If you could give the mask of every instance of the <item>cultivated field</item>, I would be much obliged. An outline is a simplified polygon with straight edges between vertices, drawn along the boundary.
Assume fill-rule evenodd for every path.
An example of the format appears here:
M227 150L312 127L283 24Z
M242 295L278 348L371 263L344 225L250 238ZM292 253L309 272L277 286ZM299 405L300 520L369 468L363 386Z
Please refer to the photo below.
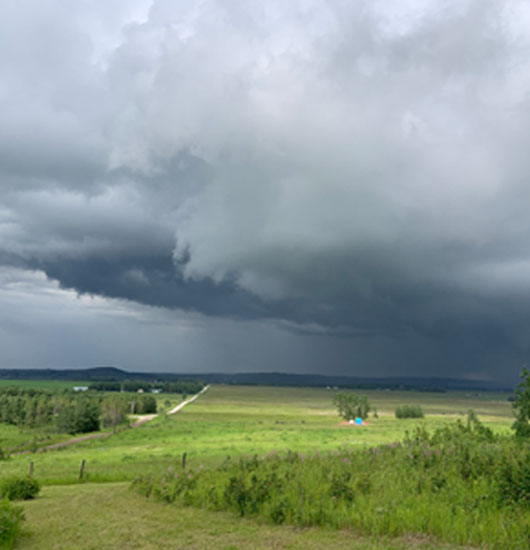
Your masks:
M196 401L173 416L162 415L139 428L126 430L104 439L83 442L58 450L18 455L0 463L0 476L27 473L31 461L34 466L34 474L45 486L39 499L24 504L27 516L26 534L20 541L18 548L50 549L71 548L126 548L146 550L153 548L349 548L448 548L452 547L424 537L414 535L392 539L373 539L325 529L301 529L283 526L273 526L254 520L242 520L229 513L208 511L152 502L129 490L127 482L139 475L158 474L170 468L180 470L182 453L187 452L187 467L198 469L218 466L227 458L293 451L309 453L370 447L400 440L417 426L424 426L429 430L464 420L469 409L474 409L483 423L498 433L508 433L513 420L512 410L506 394L442 393L383 391L365 391L378 410L379 419L369 419L369 425L357 427L342 424L332 404L333 390L320 389L241 386L213 386ZM36 434L0 423L0 447L6 448ZM393 409L399 404L420 404L426 415L425 419L396 420ZM78 483L79 466L83 458L86 462L84 483ZM160 395L156 397L163 403L167 396Z

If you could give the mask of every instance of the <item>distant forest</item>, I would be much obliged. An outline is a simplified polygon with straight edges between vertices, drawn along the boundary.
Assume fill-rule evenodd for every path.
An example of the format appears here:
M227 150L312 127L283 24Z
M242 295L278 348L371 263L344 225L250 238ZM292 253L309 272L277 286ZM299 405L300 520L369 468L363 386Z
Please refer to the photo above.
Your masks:
M192 379L188 380L183 380L159 382L148 382L144 380L107 381L93 382L87 387L92 390L103 391L131 392L146 391L159 391L165 393L179 393L185 395L194 394L199 392L204 387L204 383Z
M382 378L370 377L333 376L309 374L273 373L202 373L198 374L138 372L129 372L113 367L95 367L84 369L0 369L0 379L23 380L52 380L98 382L122 382L133 380L137 382L150 383L159 388L161 382L194 381L200 377L200 382L226 384L283 386L330 387L361 389L377 389L410 390L433 392L442 392L452 390L485 391L504 391L511 392L514 388L502 386L496 382L446 378L396 377L386 377Z

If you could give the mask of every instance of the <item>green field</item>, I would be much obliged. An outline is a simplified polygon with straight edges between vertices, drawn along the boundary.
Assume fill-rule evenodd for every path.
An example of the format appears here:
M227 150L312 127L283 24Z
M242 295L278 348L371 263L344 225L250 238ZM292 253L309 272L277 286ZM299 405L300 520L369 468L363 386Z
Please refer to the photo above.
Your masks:
M433 429L464 418L468 409L473 408L484 422L498 432L508 432L512 421L511 405L503 394L468 395L460 393L386 392L366 392L379 411L379 418L362 427L342 426L332 404L333 391L321 389L243 386L213 386L198 400L175 415L160 417L137 429L124 431L104 440L92 440L57 451L16 456L0 465L5 474L19 474L27 472L30 461L34 462L36 476L46 484L76 483L80 461L85 458L87 465L86 473L90 481L124 481L133 479L138 474L155 473L179 462L183 452L187 452L189 464L212 466L220 463L228 456L262 454L278 451L294 450L305 452L333 450L341 446L372 446L401 439L409 431L420 424ZM402 403L421 403L427 416L424 420L396 420L393 415L395 406ZM13 427L3 425L0 430L8 429L14 438Z
M47 486L36 502L26 503L28 532L39 533L38 539L53 541L37 546L36 539L26 535L19 548L71 548L74 536L76 548L158 548L177 528L167 524L173 519L181 524L179 544L189 548L251 548L253 537L269 536L278 541L277 548L324 548L332 544L338 548L344 539L333 531L309 530L302 532L292 528L267 526L240 520L229 515L160 505L130 494L118 482L130 481L140 474L158 474L169 467L180 468L182 453L186 452L190 467L215 467L229 457L260 455L291 450L303 453L324 452L342 448L363 448L399 440L418 425L433 429L465 419L468 409L474 409L484 423L498 433L509 433L513 418L511 406L505 394L457 392L437 393L402 391L367 391L370 400L378 409L379 419L370 419L367 426L355 427L342 424L332 404L334 391L317 388L219 386L212 387L196 401L173 416L163 415L136 429L129 429L105 439L87 441L58 450L13 456L0 464L0 476L27 473L30 461L34 463L34 475ZM131 502L132 512L112 521L112 525L133 517L142 517L149 525L144 533L129 536L109 524L107 547L92 533L83 544L73 517L69 520L81 497L85 503L101 498L113 508L121 507L118 502ZM348 548L450 548L422 537L387 541L359 539L348 533ZM421 404L426 415L425 419L396 420L393 409L399 404ZM27 434L12 426L0 425L0 439L20 443ZM48 524L43 520L50 509L56 509L64 524ZM86 462L86 481L108 484L78 483L79 466L83 458ZM107 515L95 519L90 512L86 526L107 522ZM211 535L205 535L199 528L204 518ZM214 532L219 534L219 542L215 544ZM181 548L173 541L169 548ZM65 528L64 538L57 532Z

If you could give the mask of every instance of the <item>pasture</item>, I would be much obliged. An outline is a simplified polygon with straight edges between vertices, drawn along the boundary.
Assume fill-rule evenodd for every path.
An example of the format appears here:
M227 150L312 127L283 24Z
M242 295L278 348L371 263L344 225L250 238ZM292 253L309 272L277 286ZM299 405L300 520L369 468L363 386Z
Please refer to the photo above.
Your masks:
M145 550L164 546L168 548L329 548L371 548L375 550L406 548L442 549L453 547L434 539L414 535L389 539L364 537L352 532L273 526L258 519L240 519L230 513L188 508L177 504L169 506L148 500L128 490L128 483L139 475L158 475L169 468L180 470L182 453L187 452L187 467L197 470L215 468L228 458L234 459L293 451L309 453L359 449L395 442L420 425L431 430L465 420L468 409L473 409L483 423L496 433L508 435L513 419L512 409L506 394L463 392L432 393L426 392L373 390L364 392L378 411L378 419L369 418L367 426L355 427L342 424L332 403L334 391L321 388L300 388L214 385L197 400L174 415L161 415L141 427L125 430L104 439L90 440L56 450L16 455L0 463L0 477L28 472L30 462L34 463L34 474L45 486L42 495L33 502L24 503L27 517L26 534L20 541L18 548L134 548ZM0 424L0 446L6 447L5 441L21 443L25 437L36 435L14 427ZM404 404L421 405L426 416L422 419L397 420L394 416L395 407ZM79 467L83 459L87 462L83 482L78 481ZM159 404L176 396L158 395ZM49 523L50 509L58 520Z
M186 452L191 465L208 467L219 464L228 457L260 455L276 451L323 452L343 447L373 446L396 441L420 424L432 429L463 419L471 407L484 423L499 433L508 433L513 419L511 407L504 394L481 394L375 391L365 392L378 410L379 419L369 419L369 425L357 428L342 425L332 404L333 390L313 388L260 387L255 386L213 386L195 402L175 415L163 415L137 429L125 430L106 439L91 440L55 451L15 456L0 466L5 474L22 474L28 472L29 462L33 462L36 476L45 484L77 483L80 462L84 458L87 463L86 474L89 481L107 482L132 480L139 474L154 473L179 463L182 453ZM421 404L426 414L425 419L395 420L394 407L403 403ZM14 439L16 428L3 425L0 430L8 429ZM158 399L164 402L165 396L159 395Z

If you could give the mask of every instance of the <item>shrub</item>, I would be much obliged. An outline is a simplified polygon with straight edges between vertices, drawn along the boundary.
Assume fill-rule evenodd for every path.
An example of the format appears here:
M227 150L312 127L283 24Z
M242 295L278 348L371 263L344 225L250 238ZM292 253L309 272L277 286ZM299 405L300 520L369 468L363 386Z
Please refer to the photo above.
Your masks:
M400 405L395 410L395 417L399 419L408 418L423 418L424 414L421 406L417 405Z
M515 431L516 436L521 437L530 437L530 372L527 368L523 368L521 375L521 381L515 391L515 400L512 405L516 419L512 426Z
M6 498L10 500L26 500L34 498L40 492L40 485L37 480L30 476L11 476L13 477L6 478L0 481L0 498Z
M0 550L12 550L14 541L20 530L20 525L23 518L23 512L21 508L14 506L6 499L0 502Z

